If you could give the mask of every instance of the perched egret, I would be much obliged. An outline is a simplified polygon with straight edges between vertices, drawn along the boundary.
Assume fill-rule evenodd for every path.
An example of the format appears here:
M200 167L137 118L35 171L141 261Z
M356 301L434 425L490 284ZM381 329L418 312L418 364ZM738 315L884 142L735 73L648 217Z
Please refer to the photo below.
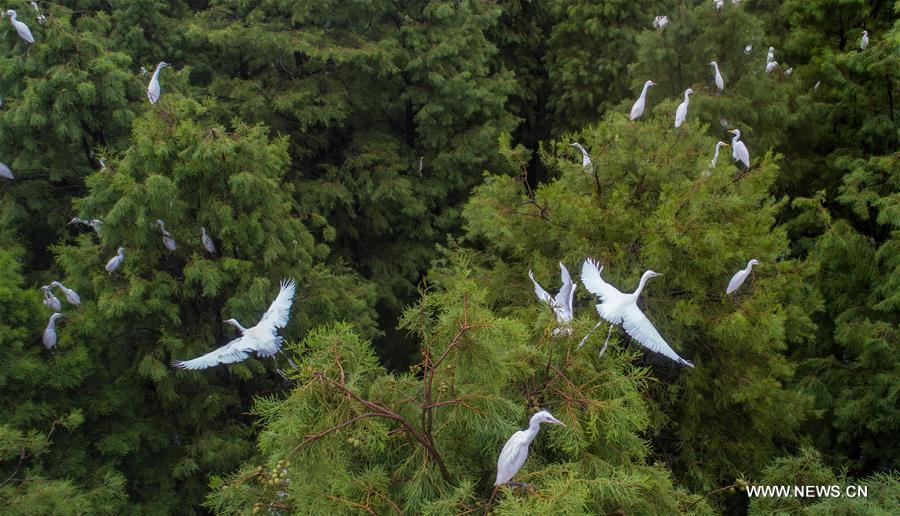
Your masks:
M668 23L668 18L665 14L660 16L656 16L653 23L653 27L654 27L661 31L665 28Z
M175 251L177 247L177 243L169 232L165 228L164 222L160 219L156 219L155 223L160 229L163 236L162 240L165 248L170 251Z
M715 147L714 155L710 163L711 168L715 168L717 165L718 155L719 157L720 148L724 146L728 146L728 144L723 141L718 141Z
M9 179L14 179L14 176L10 168L6 165L2 163L0 163L0 177L3 177Z
M169 63L164 62L160 62L154 72L148 85L147 96L151 103L155 104L160 99L161 91L159 81L159 76L160 72L165 66L169 66Z
M773 60L773 61L768 62L766 66L766 73L770 73L771 72L777 67L778 63L778 62Z
M638 298L649 278L661 275L648 269L643 275L636 290L630 294L624 294L603 280L601 276L602 267L598 269L596 262L589 259L583 263L581 278L587 290L598 296L601 302L595 306L601 317L610 323L610 331L600 354L606 349L613 326L620 324L628 334L646 348L654 352L662 354L680 364L693 367L693 363L681 358L666 342L643 313L637 305ZM582 346L587 339L587 335L578 346Z
M770 46L767 53L767 58L766 60L767 64L773 62L774 60L774 47Z
M205 227L201 227L201 241L204 247L209 254L214 254L216 250L213 240L207 232Z
M749 55L752 51L753 46L752 44L748 44L744 49L744 51L745 55Z
M794 68L790 67L786 70L785 69L784 75L789 77L792 75L793 69Z
M105 267L108 273L112 274L114 272L119 268L125 257L125 247L119 247L115 256L109 260Z
M646 96L650 87L657 85L651 80L647 80L644 85L641 93L639 97L634 104L631 110L630 115L631 121L636 120L642 116L645 106Z
M817 81L815 85L814 86L813 90L816 91L818 90L821 84L821 81Z
M715 83L717 87L720 92L724 90L724 80L721 74L718 66L716 61L711 61L709 64L714 67L714 77Z
M41 287L42 292L43 290L44 298L43 303L54 312L61 312L61 303L59 299L53 294L50 286L45 285Z
M869 44L869 40L868 33L865 29L862 33L862 36L860 42L860 48L861 50L865 50Z
M579 143L576 142L569 145L575 147L582 153L582 164L584 171L591 173L593 170L592 162L588 153L586 149Z
M729 283L726 290L726 294L730 294L736 291L744 282L751 272L753 266L759 263L756 259L749 260L745 269L740 270L734 274Z
M721 11L724 5L724 0L713 0L714 6L716 11Z
M743 164L745 168L749 169L750 163L749 152L745 144L741 141L739 141L741 134L738 129L734 129L727 132L734 134L731 146L734 160Z
M50 286L58 287L64 294L68 302L72 305L79 306L81 301L80 300L80 296L73 290L69 288L57 281L53 281Z
M689 95L693 93L692 89L688 88L684 94L684 101L677 107L675 121L675 127L678 128L684 123L687 113L689 101Z
M31 0L30 4L31 6L37 14L37 21L41 24L45 23L46 19L46 17L42 14L40 9L36 2Z
M510 481L521 468L527 459L529 447L539 432L541 423L557 424L562 426L566 425L544 410L540 410L531 417L528 429L515 432L503 446L498 461L495 486L500 486Z
M35 40L30 30L26 24L17 20L17 15L15 10L10 9L6 11L6 15L10 17L12 24L21 38L28 44L33 44Z
M88 220L79 218L75 217L77 218L72 218L68 224L78 224L85 225L91 227L99 236L103 224L101 220L97 219L92 219Z
M243 361L254 351L259 357L265 358L272 357L279 351L283 341L283 337L277 335L275 330L285 327L290 317L290 311L296 287L294 279L281 281L280 292L255 327L245 329L235 318L223 321L241 330L242 336L211 352L194 359L186 361L173 361L172 366L180 368L194 370L203 369L219 365Z
M44 344L47 349L53 348L57 343L56 320L64 316L60 313L53 313L50 317L48 324L43 333L42 339Z
M531 269L528 274L534 285L535 292L539 300L549 305L552 309L556 317L559 324L558 328L553 331L554 336L563 333L568 335L572 334L571 322L573 318L573 301L574 293L577 287L577 283L573 283L568 269L560 262L562 286L559 292L553 297L545 290L541 286L535 279Z

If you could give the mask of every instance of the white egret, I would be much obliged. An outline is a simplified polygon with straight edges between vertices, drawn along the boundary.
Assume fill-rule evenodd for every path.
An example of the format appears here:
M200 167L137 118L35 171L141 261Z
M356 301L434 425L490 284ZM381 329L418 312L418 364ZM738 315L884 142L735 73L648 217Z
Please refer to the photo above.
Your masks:
M73 290L67 287L61 283L57 281L53 281L50 286L58 287L64 294L68 302L72 305L79 306L81 301L80 300L80 296Z
M749 152L745 144L741 141L739 141L741 134L738 129L734 129L727 132L734 134L731 146L734 160L743 164L745 168L750 168L750 161Z
M125 247L119 247L115 256L109 260L105 267L108 273L112 274L114 272L119 268L125 257Z
M821 83L820 79L819 82L818 80L814 86L813 90L816 91L818 90L821 84Z
M500 486L509 482L521 468L524 464L527 458L530 445L539 432L541 423L555 424L563 426L566 425L544 410L540 410L531 417L528 429L515 432L504 445L500 453L497 466L497 474L494 486Z
M662 354L680 364L694 368L693 363L682 358L670 347L646 317L637 305L637 301L648 279L661 275L649 269L643 274L636 290L630 294L623 293L603 280L601 276L602 267L598 269L596 262L588 258L583 264L581 278L583 283L588 290L598 296L601 302L595 306L602 319L610 322L610 330L600 354L606 349L612 329L616 325L621 324L626 332L643 346L651 351ZM587 340L587 336L580 342L579 347Z
M283 337L277 335L275 330L285 327L290 317L290 311L296 287L295 282L291 280L282 280L279 293L255 327L245 329L235 318L223 321L238 328L243 335L211 352L194 359L186 361L173 360L172 365L179 368L191 370L203 369L219 365L243 361L254 352L260 357L265 358L273 357L279 351L283 341Z
M568 335L572 334L571 322L573 318L573 303L574 293L577 287L577 283L573 283L569 272L565 266L560 262L562 286L560 290L555 297L551 296L535 279L531 269L528 274L534 285L535 292L539 300L549 305L552 309L556 317L559 324L558 328L553 331L554 336L563 333Z
M204 247L209 254L214 254L216 250L213 240L207 232L205 227L201 227L201 241Z
M54 312L61 312L61 303L59 299L53 294L50 286L45 285L40 288L43 292L44 296L43 304L49 308Z
M164 62L160 62L154 72L148 85L147 96L151 103L155 104L159 100L161 93L159 78L160 72L164 67L169 66L169 63Z
M721 11L724 5L724 0L713 0L714 6L716 11Z
M30 4L32 8L33 8L37 15L37 21L41 24L45 23L46 19L46 17L42 14L40 9L36 2L31 0Z
M651 80L647 80L644 85L641 93L639 97L636 101L631 109L630 116L631 121L636 120L642 116L645 106L646 96L650 87L657 85Z
M749 55L752 51L753 46L752 44L748 44L744 49L744 51L745 55Z
M732 4L738 6L736 5L740 5L741 1L742 0L732 0Z
M654 27L661 31L665 28L668 23L668 19L667 15L663 15L659 16L656 16L653 23L653 27Z
M42 337L43 343L47 349L53 348L57 343L56 320L64 316L60 313L53 313L50 317L48 324L45 329Z
M714 67L714 80L717 87L720 92L724 90L724 80L721 74L718 66L716 61L711 61L709 64Z
M767 53L767 58L766 60L767 64L773 62L774 60L774 47L770 46Z
M593 166L589 154L585 148L579 143L576 142L569 145L575 147L582 153L582 164L584 171L589 173L593 172Z
M786 70L785 69L784 75L789 77L792 75L793 69L794 68L790 67Z
M744 282L751 272L753 266L759 263L756 259L749 260L745 269L740 270L734 274L729 283L726 290L726 294L730 294L736 291Z
M169 232L165 228L164 222L160 219L156 219L155 223L160 229L163 236L162 240L165 248L170 251L175 251L177 247L177 243Z
M778 62L773 60L773 61L768 62L766 66L766 73L770 73L771 72L777 67L778 63Z
M865 50L869 44L869 40L868 33L865 29L862 33L862 36L860 42L860 48L861 50Z
M686 117L689 103L689 95L693 93L693 89L689 88L684 92L684 101L677 107L675 121L675 127L677 128L681 126L684 122Z
M28 44L33 44L35 40L28 26L24 23L17 20L17 15L15 10L10 9L6 11L6 15L10 17L12 24L21 38Z
M103 224L101 220L97 219L92 219L88 220L79 218L75 217L77 218L72 218L68 224L78 224L85 225L91 227L99 236Z
M2 163L0 163L0 177L3 177L9 179L14 179L14 176L10 168L6 165Z
M728 144L723 141L718 141L715 147L714 155L710 163L711 168L715 168L717 165L718 155L719 157L720 148L724 146L728 146Z

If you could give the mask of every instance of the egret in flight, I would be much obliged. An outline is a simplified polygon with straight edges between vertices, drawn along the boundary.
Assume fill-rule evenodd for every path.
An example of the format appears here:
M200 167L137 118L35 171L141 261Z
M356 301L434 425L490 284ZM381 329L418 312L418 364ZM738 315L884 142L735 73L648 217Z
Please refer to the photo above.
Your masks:
M730 294L736 291L745 281L752 271L752 267L760 262L755 259L749 260L745 269L740 270L734 274L729 283L726 290L726 294Z
M90 227L99 235L101 231L102 221L98 219L92 219L88 220L79 218L72 218L68 224L78 224L85 225Z
M580 143L576 142L569 145L575 147L582 153L582 165L584 170L589 173L593 171L592 161L591 160L589 154L585 148Z
M171 251L175 251L177 247L176 242L172 236L165 228L164 222L160 219L156 219L155 223L160 229L163 236L162 240L164 245L167 250Z
M216 250L214 243L211 237L207 232L205 227L201 227L201 241L204 247L209 254L214 254Z
M21 38L28 44L33 44L35 40L28 26L24 23L17 20L17 15L15 10L10 9L6 11L6 15L10 17L12 24Z
M290 311L296 287L295 283L293 279L281 281L279 293L255 327L245 329L235 318L223 321L238 328L242 335L223 346L211 352L194 359L186 361L173 360L172 365L179 368L191 370L196 370L243 361L254 352L261 358L273 357L280 349L283 342L283 337L277 335L276 330L285 327L290 317Z
M642 116L645 106L646 96L650 87L657 85L651 80L647 80L644 85L641 93L639 97L634 104L631 110L630 115L631 121L636 120Z
M603 280L601 276L602 267L598 269L596 262L589 259L583 263L581 278L583 283L588 290L598 296L601 302L597 304L596 308L602 319L595 328L604 320L610 322L610 330L600 354L605 351L613 326L621 324L627 334L651 351L662 354L680 364L693 367L693 363L681 358L666 342L643 313L637 305L637 301L648 279L661 274L648 270L643 274L636 290L630 294L624 294ZM580 348L587 339L586 335L579 345Z
M529 277L533 282L535 292L539 300L549 305L552 309L556 317L559 324L558 328L553 331L554 336L563 333L570 335L572 334L571 322L573 318L573 301L574 293L577 287L577 283L573 283L568 270L562 263L560 263L562 286L560 290L555 297L551 296L535 279L531 270L529 270Z
M865 50L869 44L869 40L868 33L865 29L862 33L862 36L860 42L860 48L861 50Z
M60 313L53 313L50 318L48 324L43 333L42 339L44 344L47 349L53 348L57 343L56 320L64 316Z
M3 177L9 179L14 179L14 176L10 168L4 164L0 162L0 177Z
M68 302L72 305L79 306L81 301L80 300L80 296L73 290L67 287L61 283L57 281L52 281L51 286L59 288L64 294Z
M539 432L541 422L566 426L544 409L532 415L528 428L514 433L504 445L499 457L497 467L497 476L495 482L495 487L508 483L523 466L527 458L530 445Z
M170 64L165 62L160 62L154 72L148 85L147 94L149 101L154 104L160 99L161 91L159 81L159 76L162 69Z
M115 256L109 260L105 267L108 273L112 274L114 272L119 268L123 261L125 257L125 247L119 247Z
M731 146L734 160L743 164L745 168L749 169L750 165L749 151L744 143L740 141L741 134L738 129L733 129L728 132L734 134Z
M689 88L684 92L684 101L677 107L675 121L675 127L678 128L684 123L687 113L689 102L689 95L693 93L693 89Z
M44 296L43 304L49 308L54 312L61 312L61 303L59 299L53 294L50 286L45 285L40 288L43 292Z
M714 79L716 86L720 92L724 90L724 80L721 74L718 66L716 61L711 61L709 64L714 67Z

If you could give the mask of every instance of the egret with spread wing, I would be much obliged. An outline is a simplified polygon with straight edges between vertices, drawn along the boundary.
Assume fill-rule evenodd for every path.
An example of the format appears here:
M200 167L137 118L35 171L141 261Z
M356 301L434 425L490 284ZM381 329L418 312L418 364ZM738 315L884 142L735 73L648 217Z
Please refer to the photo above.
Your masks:
M587 290L598 296L601 302L595 306L601 317L610 323L610 334L614 325L621 324L628 335L638 341L642 346L654 352L662 354L682 365L694 367L693 363L682 358L670 347L646 317L637 305L638 298L649 278L661 275L648 269L643 275L636 290L630 294L624 294L603 280L601 276L602 266L599 270L595 261L588 259L583 263L581 278ZM605 350L609 340L609 333L600 355ZM587 335L578 346L581 347L586 340Z
M266 358L273 357L280 349L283 342L283 337L277 335L276 330L285 327L290 317L290 311L296 288L296 283L292 280L282 280L278 294L256 326L248 329L243 327L236 319L230 319L225 322L234 326L241 331L242 336L215 350L197 358L186 361L173 361L172 365L179 368L193 370L203 369L220 365L243 361L255 352L259 357Z
M529 277L533 282L536 294L539 300L549 305L552 309L557 319L559 326L552 333L553 336L558 336L561 332L571 336L572 332L571 322L573 318L573 302L574 292L577 287L577 283L573 283L570 275L566 267L560 262L562 286L560 290L554 298L535 280L533 273L529 269Z

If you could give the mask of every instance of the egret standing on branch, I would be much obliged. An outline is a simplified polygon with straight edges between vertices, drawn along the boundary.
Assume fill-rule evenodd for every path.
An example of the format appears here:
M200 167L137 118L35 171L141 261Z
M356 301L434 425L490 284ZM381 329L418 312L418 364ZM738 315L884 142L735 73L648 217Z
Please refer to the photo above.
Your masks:
M203 245L207 252L211 254L215 254L216 249L213 241L211 237L207 232L205 227L201 227L201 241Z
M33 44L35 40L28 26L24 23L17 20L17 15L15 10L10 9L6 11L6 15L10 17L12 24L21 38L28 44Z
M720 148L724 146L728 146L728 144L722 141L718 141L715 147L714 155L710 163L712 169L717 166L717 162L720 150Z
M541 423L555 424L563 426L566 425L554 417L547 410L542 410L532 415L528 428L514 433L504 445L500 454L497 467L497 476L495 482L495 488L509 482L521 468L524 464L527 458L530 445L539 432Z
M752 267L760 263L755 258L748 261L746 268L741 270L734 274L729 283L726 290L726 294L730 294L736 291L745 281L752 271Z
M539 300L549 305L552 309L556 317L559 325L551 334L554 336L564 333L568 335L572 334L571 322L573 318L573 296L578 283L573 283L567 268L560 262L562 286L560 290L555 297L552 297L535 279L531 269L528 274L534 285L535 292Z
M115 256L109 260L105 267L106 271L111 274L117 270L121 265L125 257L125 247L119 247Z
M584 171L589 173L593 172L592 162L588 153L584 147L580 143L576 142L569 145L575 147L582 153L582 164Z
M63 314L59 313L53 313L50 318L48 324L43 333L42 339L44 344L47 349L53 348L57 342L57 334L55 325L58 318L63 317Z
M14 176L10 168L4 164L0 162L0 177L3 177L9 179L14 179Z
M718 66L716 61L711 61L709 64L714 67L714 79L716 86L720 92L724 90L724 80L721 74Z
M153 105L159 100L161 93L159 78L160 72L164 67L169 66L169 63L164 62L160 62L154 72L148 85L147 94L148 98Z
M684 123L687 113L689 102L689 95L693 93L693 89L689 88L684 92L684 101L677 107L675 121L675 127L678 128Z
M661 31L665 28L668 23L668 19L667 15L662 15L660 16L656 16L653 23L653 27Z
M750 165L749 151L743 142L739 141L741 134L738 129L734 129L727 132L734 134L732 142L732 147L733 157L735 161L742 163L745 168L749 169Z
M51 286L59 288L64 294L67 300L71 305L78 306L80 305L80 296L73 290L69 288L57 281L52 281Z
M595 306L601 317L610 323L610 330L600 354L604 352L609 340L613 326L621 324L627 334L651 351L662 354L680 364L694 368L694 363L681 358L665 341L637 305L637 301L648 279L661 274L648 270L643 274L636 290L630 294L624 294L603 280L601 276L602 267L598 269L596 262L589 259L584 262L581 276L582 282L588 290L598 296L601 302ZM578 346L581 347L586 340L587 335ZM595 328L600 325L599 321Z
M634 104L631 110L630 114L630 118L632 121L636 120L642 116L645 106L646 96L650 87L657 85L651 80L647 80L644 85L641 93L639 97Z
M295 281L291 279L282 281L278 295L269 307L256 326L246 329L235 319L223 321L241 330L242 336L211 352L194 359L186 361L173 360L172 365L179 368L191 370L198 370L225 364L243 361L254 352L261 358L273 357L280 349L283 342L283 337L277 335L275 330L285 327L290 317L290 311L296 288Z
M61 312L61 303L59 299L52 293L50 286L45 285L40 288L43 292L44 296L43 304L49 308L54 312Z
M156 219L155 223L160 229L163 236L162 240L165 248L170 251L175 251L177 247L176 242L172 236L165 228L164 222L160 219Z
M861 50L865 50L869 44L869 40L868 33L865 29L862 33L862 36L860 42L860 48Z

